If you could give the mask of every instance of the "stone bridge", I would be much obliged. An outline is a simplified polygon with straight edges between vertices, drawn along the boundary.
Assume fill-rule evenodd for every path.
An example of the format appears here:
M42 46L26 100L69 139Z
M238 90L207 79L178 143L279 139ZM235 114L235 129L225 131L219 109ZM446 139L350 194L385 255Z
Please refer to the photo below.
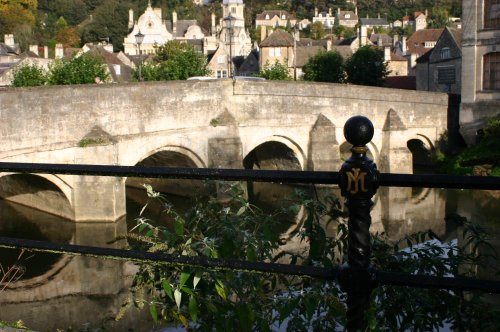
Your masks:
M411 173L415 159L424 159L433 153L435 142L447 127L447 94L347 85L295 82L244 81L218 80L210 81L155 82L120 85L95 85L8 89L0 92L0 161L79 164L148 165L180 167L254 168L337 171L350 148L343 135L343 125L350 116L361 114L371 118L375 128L375 135L369 146L371 155L382 172ZM114 221L125 214L125 179L84 176L42 175L3 174L0 180L0 197L78 221ZM48 204L58 197L61 204Z

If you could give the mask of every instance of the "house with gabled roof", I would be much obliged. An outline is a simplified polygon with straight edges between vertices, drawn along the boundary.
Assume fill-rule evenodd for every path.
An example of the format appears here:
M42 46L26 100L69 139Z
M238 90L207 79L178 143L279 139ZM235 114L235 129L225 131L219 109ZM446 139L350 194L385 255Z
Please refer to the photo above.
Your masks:
M325 29L329 29L333 27L335 24L335 17L336 16L332 15L332 10L333 9L329 8L328 12L324 11L320 12L318 12L318 8L315 8L315 14L312 21L313 23L318 22L322 23L322 24Z
M255 26L257 27L261 26L276 27L280 26L282 27L286 27L288 26L293 27L297 22L295 15L291 14L287 11L283 10L266 10L261 13L256 15Z
M337 9L336 18L336 25L350 28L354 28L358 23L359 19L357 9L357 7L355 7L355 11L343 11L339 8Z
M368 17L359 19L360 25L365 27L369 29L377 27L378 28L389 28L390 26L386 19L385 18L381 18L380 15L376 18L370 18Z
M462 34L461 30L446 27L442 32L433 49L419 57L416 61L416 76L417 90L446 92L449 93L460 94L461 90L461 78L462 56L461 44L462 40Z
M415 68L417 58L432 50L436 44L444 29L424 29L415 32L408 38L405 44L406 48L403 52L409 59L409 71L412 75Z

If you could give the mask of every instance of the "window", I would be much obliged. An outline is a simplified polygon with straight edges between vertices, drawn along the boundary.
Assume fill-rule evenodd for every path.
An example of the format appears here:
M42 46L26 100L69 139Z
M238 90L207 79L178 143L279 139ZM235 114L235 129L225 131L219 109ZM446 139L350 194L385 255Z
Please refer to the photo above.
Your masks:
M217 70L217 78L227 78L227 70Z
M231 13L234 14L236 14L236 8L234 7L231 8Z
M350 14L346 14L345 17L346 19L350 19Z
M280 57L281 55L281 48L277 47L271 47L269 50L269 56L272 57Z
M487 54L483 56L483 90L500 90L500 52L493 52Z
M225 62L225 55L221 55L223 56L218 56L217 59L217 63L220 64L224 64Z
M484 28L495 28L499 29L500 27L500 0L485 0L484 3Z
M435 46L436 42L434 41L426 41L424 45L425 48L433 48Z
M442 49L441 49L440 53L440 57L442 60L447 59L449 59L451 56L450 52L450 48L446 47Z
M286 19L286 16L284 14L280 17L284 20Z

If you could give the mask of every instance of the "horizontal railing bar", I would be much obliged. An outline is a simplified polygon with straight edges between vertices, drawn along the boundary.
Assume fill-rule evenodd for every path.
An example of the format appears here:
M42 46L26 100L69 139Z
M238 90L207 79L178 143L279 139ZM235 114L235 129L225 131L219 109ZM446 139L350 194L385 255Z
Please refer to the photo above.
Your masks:
M0 247L7 248L15 248L60 254L78 255L128 261L170 264L174 266L188 266L228 270L253 272L268 273L276 273L299 276L304 276L322 279L337 279L339 270L316 267L285 264L231 260L215 259L199 256L190 256L172 255L160 252L151 252L132 250L86 246L70 244L58 244L42 241L3 237L0 237Z
M466 291L478 290L490 293L500 294L500 281L489 280L459 277L443 277L420 275L410 275L386 272L384 271L376 271L375 274L376 275L375 280L382 284L397 286L404 286L424 288L442 288Z
M318 184L338 184L339 180L339 176L338 172L318 172L296 171L283 171L261 170L205 168L184 168L162 167L126 166L104 165L47 164L35 163L14 163L0 162L0 172L36 173L43 174L55 174L78 175L101 176L132 177L153 178L171 178L205 180L246 181L295 183Z
M274 263L254 262L235 260L212 259L200 256L179 256L156 252L155 253L142 251L66 244L57 244L45 241L0 237L0 247L7 248L23 249L60 254L78 255L118 260L124 260L137 262L162 263L177 266L189 266L205 268L264 273L276 273L330 280L338 279L340 272L339 267L327 268ZM388 285L427 288L437 288L461 290L478 290L491 293L500 293L500 282L498 281L459 277L442 277L418 275L407 275L374 270L374 278L377 283Z
M272 182L289 183L320 184L338 184L340 179L339 172L297 171L249 170L243 169L197 168L148 167L140 166L92 165L59 164L21 163L0 162L0 172L78 175L155 178L173 178L207 180L240 181ZM440 174L400 174L380 173L379 178L380 186L465 189L500 190L500 177L464 176L459 176Z
M384 173L380 173L379 178L379 185L391 187L412 187L435 188L460 189L471 189L494 190L500 190L500 177L484 176L461 176L441 174L406 174Z

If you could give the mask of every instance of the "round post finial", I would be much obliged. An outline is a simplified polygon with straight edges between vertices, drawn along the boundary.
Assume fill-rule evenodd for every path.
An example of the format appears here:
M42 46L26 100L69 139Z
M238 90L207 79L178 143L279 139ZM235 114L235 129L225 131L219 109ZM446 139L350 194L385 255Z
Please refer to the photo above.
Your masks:
M359 115L349 118L344 126L344 136L348 142L352 144L355 147L360 147L364 146L372 140L374 133L374 127L372 123L368 118L364 116Z

